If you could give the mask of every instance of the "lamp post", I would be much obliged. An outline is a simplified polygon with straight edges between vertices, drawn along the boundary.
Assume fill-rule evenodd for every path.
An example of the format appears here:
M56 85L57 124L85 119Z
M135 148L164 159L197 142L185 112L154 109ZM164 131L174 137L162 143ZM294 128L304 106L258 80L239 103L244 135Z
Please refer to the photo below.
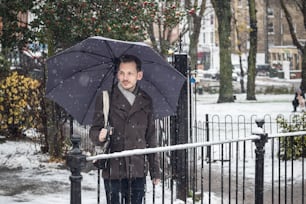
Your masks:
M72 150L70 150L66 158L66 162L71 171L70 182L71 180L70 203L73 204L81 204L81 184L82 176L80 173L82 168L85 166L86 162L86 156L82 154L82 153L79 147L81 139L82 138L78 135L73 135L72 134L71 139L72 145L73 145Z

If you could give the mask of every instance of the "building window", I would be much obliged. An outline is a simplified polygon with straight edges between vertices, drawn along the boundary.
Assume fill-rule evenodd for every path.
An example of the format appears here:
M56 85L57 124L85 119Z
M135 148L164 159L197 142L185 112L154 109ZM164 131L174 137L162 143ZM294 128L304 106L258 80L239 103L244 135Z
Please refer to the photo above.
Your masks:
M210 17L210 22L212 26L214 23L214 16L213 13Z
M275 44L274 43L274 39L270 39L269 37L268 44L269 48L270 46L274 46Z
M285 32L283 31L284 27L283 26L285 25L281 24L280 29L280 34L283 34Z
M268 29L268 34L274 34L274 27L273 22L269 22L268 24L267 31Z
M268 8L267 11L268 18L269 17L274 17L274 12L272 8Z
M238 6L240 9L243 5L242 0L238 0Z
M280 13L280 17L283 18L284 16L283 10L281 8Z
M210 35L210 40L211 42L209 43L213 44L214 42L213 38L215 37L213 36L214 34L212 31Z
M206 43L205 32L203 34L203 43L205 44Z

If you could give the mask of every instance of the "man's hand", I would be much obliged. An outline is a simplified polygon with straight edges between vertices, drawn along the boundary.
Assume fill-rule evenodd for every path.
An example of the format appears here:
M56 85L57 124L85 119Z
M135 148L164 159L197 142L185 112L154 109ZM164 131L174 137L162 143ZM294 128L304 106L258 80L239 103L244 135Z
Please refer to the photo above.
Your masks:
M99 135L99 140L100 142L104 142L106 139L107 133L107 129L106 128L102 128Z
M155 177L152 181L152 182L154 185L158 185L160 183L160 179L155 179Z

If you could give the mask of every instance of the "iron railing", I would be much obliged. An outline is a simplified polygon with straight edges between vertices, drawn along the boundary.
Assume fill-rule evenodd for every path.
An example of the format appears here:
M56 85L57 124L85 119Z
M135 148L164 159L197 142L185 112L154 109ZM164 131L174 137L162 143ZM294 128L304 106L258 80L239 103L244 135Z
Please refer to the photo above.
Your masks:
M301 137L304 142L306 132L280 133L273 134L267 127L271 126L273 130L278 129L272 123L260 124L260 120L257 120L258 125L265 128L256 127L252 128L253 134L248 134L246 130L238 129L251 136L223 138L219 140L214 140L206 141L207 138L200 138L191 143L168 146L169 142L164 135L161 137L165 146L156 148L137 150L131 150L104 155L85 157L79 149L80 136L72 138L74 146L66 159L71 170L71 203L77 204L81 202L81 169L87 161L98 159L103 159L125 157L135 155L144 155L159 152L161 156L162 180L161 185L155 187L148 181L147 188L150 193L147 193L145 199L147 203L176 203L178 197L186 199L182 202L189 203L253 203L257 204L270 203L279 203L304 204L306 195L305 190L305 161L306 147L304 147L302 157L296 160L284 160L280 159L280 140L287 137L289 143L288 148L294 149L294 137ZM173 157L177 151L188 151L188 157L187 162L188 170L186 184L188 195L178 195L181 191L176 188L177 176L177 169L174 168ZM198 132L197 136L202 135L199 132L203 131L203 136L207 136L210 132L209 127L213 124L206 121L203 128L195 126ZM248 123L244 121L242 127L247 126ZM167 132L165 128L161 133ZM232 135L239 135L237 132Z

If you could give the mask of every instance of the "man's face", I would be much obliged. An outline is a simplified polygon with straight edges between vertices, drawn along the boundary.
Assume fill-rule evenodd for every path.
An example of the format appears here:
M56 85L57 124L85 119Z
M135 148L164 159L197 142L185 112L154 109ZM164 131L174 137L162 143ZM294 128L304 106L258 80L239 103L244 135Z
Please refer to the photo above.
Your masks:
M120 63L119 68L118 75L117 73L118 80L120 84L124 89L130 91L131 93L135 89L137 81L142 79L143 75L143 72L137 72L136 63L134 62L127 62L123 63Z

